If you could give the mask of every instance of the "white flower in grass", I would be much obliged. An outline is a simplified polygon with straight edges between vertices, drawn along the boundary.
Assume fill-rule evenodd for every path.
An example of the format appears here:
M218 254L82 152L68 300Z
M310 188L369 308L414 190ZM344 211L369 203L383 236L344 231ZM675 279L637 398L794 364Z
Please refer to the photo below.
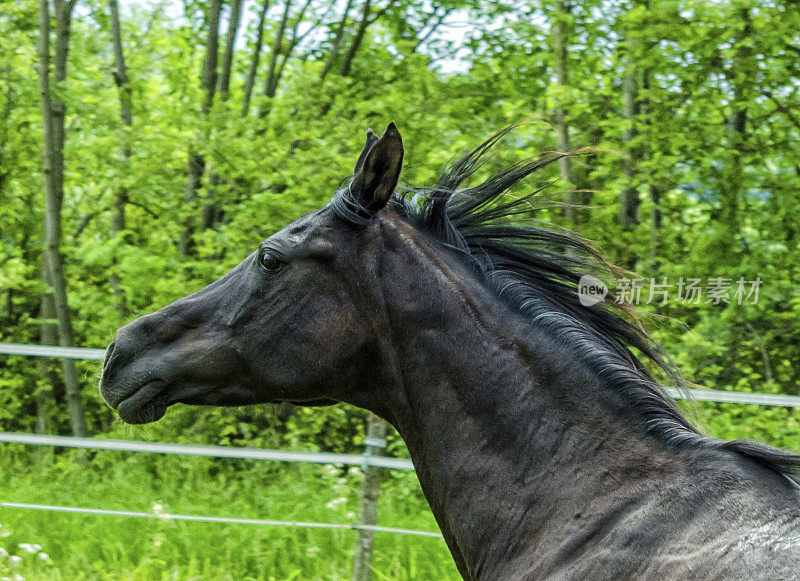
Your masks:
M356 517L356 513L351 511L347 513L346 512L345 518L348 519L353 519Z
M21 543L17 545L20 549L28 553L32 554L37 552L37 550L32 544L28 543ZM39 545L39 549L41 548Z
M326 504L326 508L333 510L337 509L341 504L345 503L347 499L344 497L340 497L332 500L328 503Z
M309 557L313 557L317 555L321 550L319 547L313 546L309 546L306 550L306 552Z
M13 579L13 581L24 581L24 577L22 575L18 574L14 574Z
M166 513L165 509L162 504L157 503L153 503L151 507L151 511L154 515L160 519L165 520L171 520L171 516L167 513Z
M0 548L0 557L8 557L8 553L5 548L1 547Z
M38 555L38 558L43 561L49 561L49 559L50 559L48 554L44 552L40 552Z
M40 551L42 550L42 546L38 544L33 544L32 546L35 551Z
M17 555L13 555L9 558L9 562L12 567L18 566L17 565L22 561L22 557L21 557Z

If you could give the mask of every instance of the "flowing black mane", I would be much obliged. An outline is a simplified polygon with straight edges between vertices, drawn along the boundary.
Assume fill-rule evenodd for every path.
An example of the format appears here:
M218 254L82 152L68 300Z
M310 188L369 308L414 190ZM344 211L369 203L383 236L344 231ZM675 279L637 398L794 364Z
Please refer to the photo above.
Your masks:
M606 262L588 242L571 232L558 229L535 218L535 212L549 204L540 196L541 188L521 196L507 196L508 191L525 177L569 154L551 153L514 165L477 185L461 187L483 164L489 151L512 128L507 128L447 167L433 188L404 188L403 193L394 195L389 207L416 228L462 256L495 294L537 325L568 341L576 357L602 377L610 388L623 393L638 411L649 431L676 447L690 446L736 452L794 479L800 462L800 455L748 440L723 441L700 434L682 414L632 349L651 361L680 385L680 375L637 321L632 309L615 301L611 292L608 299L590 307L583 306L578 299L578 282L585 273L605 278L614 277L619 271ZM372 218L372 212L360 204L346 186L332 198L331 207L338 217L362 226Z

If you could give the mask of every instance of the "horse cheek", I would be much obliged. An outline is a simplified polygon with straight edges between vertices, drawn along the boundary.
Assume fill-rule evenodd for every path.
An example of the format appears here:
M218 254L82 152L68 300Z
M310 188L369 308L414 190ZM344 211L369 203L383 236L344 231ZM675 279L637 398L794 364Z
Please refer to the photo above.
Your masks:
M363 325L360 325L353 310L345 308L333 301L324 301L311 315L303 341L306 352L304 356L310 368L316 368L317 373L328 373L332 369L339 366L362 342Z
M280 324L269 325L266 333L262 332L262 346L260 350L260 363L254 367L261 376L261 383L266 386L273 396L282 399L292 398L325 397L324 386L336 381L336 373L363 343L363 325L359 325L355 311L346 307L333 296L327 300L297 301L301 305Z

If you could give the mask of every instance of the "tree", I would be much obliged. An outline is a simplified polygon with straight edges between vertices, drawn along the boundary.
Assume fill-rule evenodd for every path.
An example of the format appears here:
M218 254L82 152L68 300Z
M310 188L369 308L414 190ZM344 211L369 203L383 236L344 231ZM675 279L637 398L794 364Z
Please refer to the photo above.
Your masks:
M73 346L74 342L61 254L62 234L62 212L64 193L64 153L66 104L59 94L67 77L67 67L72 15L76 0L55 0L56 37L54 61L54 80L59 92L53 95L50 80L50 11L48 0L39 0L39 72L40 102L42 121L42 174L45 204L45 234L43 256L42 281L46 289L42 297L42 341L46 343L57 336L60 346ZM86 432L80 389L74 362L70 359L62 359L62 369L72 430L74 436L84 436ZM54 331L53 324L52 315L56 323Z
M268 116L269 112L287 63L292 56L295 49L304 38L316 29L334 4L329 4L324 14L313 23L305 23L309 26L303 34L299 34L299 29L313 0L305 0L297 14L287 37L287 31L289 27L291 9L293 4L292 0L286 0L280 21L273 41L268 69L263 86L264 102L258 111L258 117L262 119Z
M264 26L267 12L270 6L269 0L263 0L256 29L256 35L251 58L250 65L244 85L241 112L241 117L246 117L249 113L251 99L260 61L263 43Z
M633 58L629 57L624 61L625 70L622 81L623 100L622 115L625 125L622 132L622 140L625 151L623 155L623 172L627 179L627 183L620 196L620 208L619 213L621 226L626 229L633 229L639 222L639 193L637 184L636 160L639 156L640 150L632 144L638 135L636 127L638 114L640 113L638 99L638 72L635 67Z
M740 29L736 37L735 54L730 67L724 72L730 81L731 99L730 110L725 123L729 154L723 165L720 183L720 219L729 244L736 237L740 227L739 221L740 193L742 186L742 167L746 164L743 155L748 146L747 122L749 104L754 96L753 86L756 70L752 46L753 30L749 7L740 7L737 12Z
M343 77L349 77L353 60L364 38L368 26L373 22L379 18L380 14L371 19L370 17L371 7L371 0L363 0L361 16L355 33L351 41L347 51L343 59L340 72Z
M208 139L208 131L205 126L213 104L216 91L219 39L219 26L222 0L210 0L207 8L206 19L208 29L201 83L203 94L201 109L202 123L204 127L200 137L195 141L203 141ZM189 161L184 194L184 202L190 212L197 197L197 193L205 170L205 156L199 150L196 142L189 147ZM182 255L187 255L191 248L195 224L194 216L190 214L185 220L184 229L179 241L179 249Z
M218 90L221 102L226 103L229 97L231 72L233 64L235 43L240 23L243 0L232 0L231 13L229 21L221 72L218 79ZM220 219L221 211L217 198L217 190L222 181L220 174L211 170L208 182L208 190L202 213L201 229L205 230L213 227L215 223Z
M278 72L278 64L281 53L286 31L288 24L292 4L292 0L285 0L280 22L274 36L268 68L264 83L263 92L265 99L265 103L259 108L258 117L262 118L266 117L269 111L269 102L275 95L277 88L279 79Z
M564 90L570 88L569 70L567 46L568 42L567 37L572 18L570 2L560 0L556 5L556 9L552 15L551 45L553 58L553 66L560 97L563 101ZM572 187L568 195L567 205L565 209L565 215L576 228L579 223L579 206L581 199L577 182L572 165L572 157L564 156L558 162L562 178ZM569 152L573 149L569 133L569 126L567 120L567 113L562 103L557 103L553 110L552 116L555 127L557 148L562 152Z
M344 44L347 25L349 17L349 13L354 0L347 0L341 17L337 24L331 48L328 52L324 65L320 73L320 80L323 81L333 68L336 60L342 49Z
M120 157L121 165L124 169L128 165L131 155L131 147L130 143L132 128L132 93L124 56L120 25L119 13L117 0L109 0L112 40L114 51L114 65L113 78L118 89L120 112L120 117L122 124L120 140ZM126 226L126 208L129 198L129 193L125 183L125 176L121 176L114 197L111 232L117 243L121 243L120 237ZM120 320L124 320L128 314L128 309L126 297L120 286L120 276L112 270L110 282L116 301L117 312ZM117 262L115 258L113 269Z
M226 39L225 49L219 83L218 91L223 102L228 100L229 95L231 74L234 56L234 52L236 40L240 23L243 4L243 0L232 0L231 7L231 12Z

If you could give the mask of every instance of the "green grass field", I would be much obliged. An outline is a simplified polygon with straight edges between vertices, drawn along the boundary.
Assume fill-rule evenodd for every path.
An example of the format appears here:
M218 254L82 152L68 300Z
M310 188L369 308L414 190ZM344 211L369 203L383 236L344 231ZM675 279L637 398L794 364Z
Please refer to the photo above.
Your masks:
M87 580L182 580L186 579L275 580L350 580L356 531L223 524L71 514L0 508L0 578ZM346 523L356 522L362 478L359 469L335 466L102 451L62 451L18 445L0 445L0 500L138 511L303 521ZM373 564L375 580L437 580L460 579L443 539L376 533ZM699 403L692 407L709 432L722 438L752 438L798 450L798 411L786 408ZM383 470L378 524L437 532L437 527L413 472ZM170 440L174 438L151 429L144 433L119 425L111 437Z
M68 514L0 508L0 545L9 555L0 558L0 578L20 575L26 579L130 579L333 580L350 578L356 533L352 531L253 526ZM3 487L0 496L5 501L222 516L343 523L357 520L361 479L359 469L328 466L112 452L107 451L54 453L48 449L33 449L15 445L0 449ZM444 542L440 539L376 533L373 579L460 579ZM413 473L384 471L378 524L425 530L438 530Z

